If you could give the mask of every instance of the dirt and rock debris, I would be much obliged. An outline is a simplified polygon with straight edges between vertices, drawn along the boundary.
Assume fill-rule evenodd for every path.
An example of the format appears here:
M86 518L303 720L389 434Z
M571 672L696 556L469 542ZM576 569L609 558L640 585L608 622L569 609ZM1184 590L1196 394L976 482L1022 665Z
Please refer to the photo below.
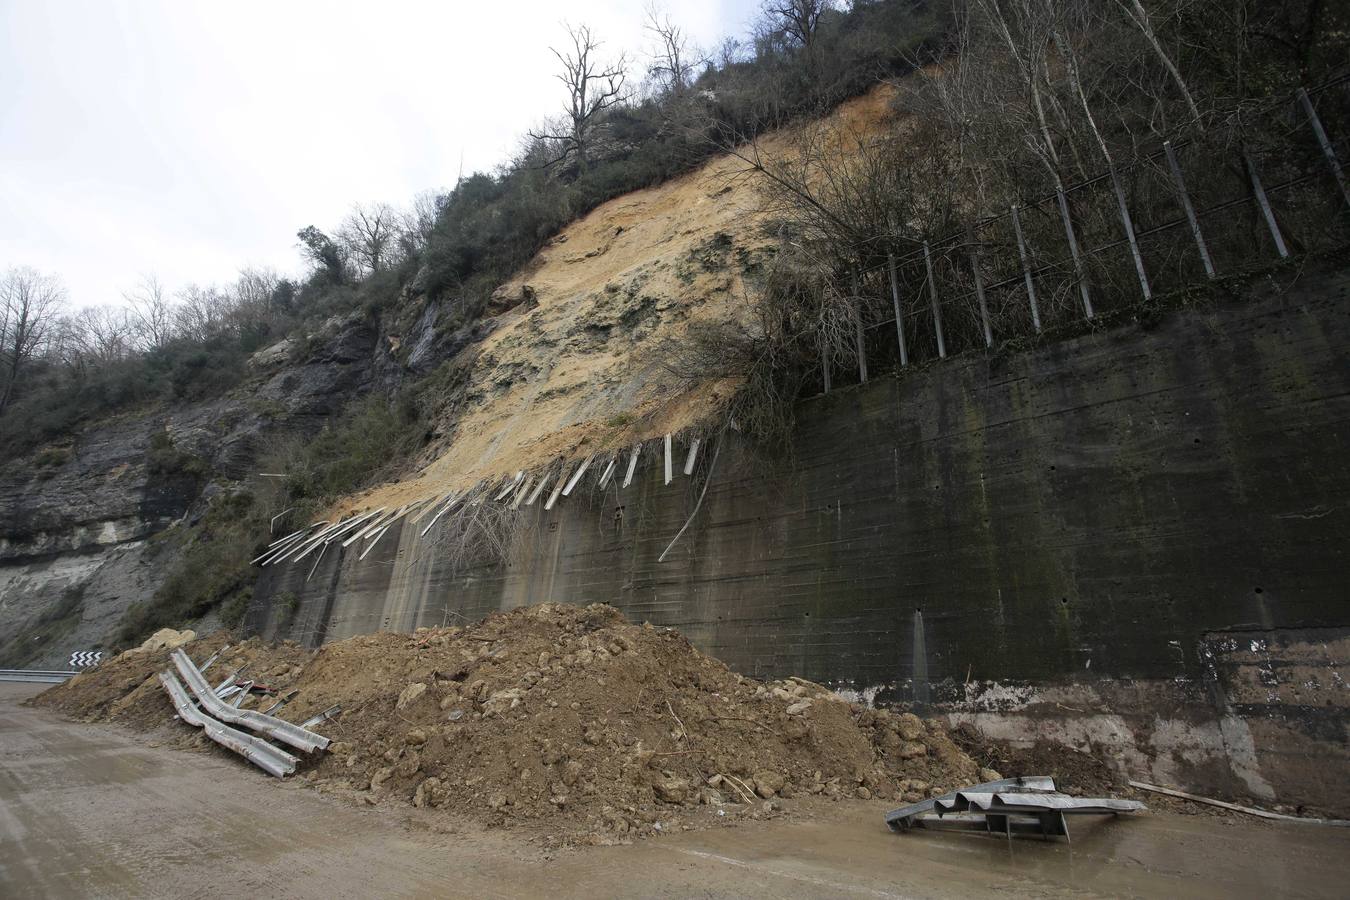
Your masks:
M236 671L280 693L299 692L279 714L295 723L338 703L344 712L319 728L334 740L327 753L311 759L298 777L322 790L372 803L404 803L461 814L490 825L539 825L562 841L605 842L668 830L776 814L799 798L851 798L911 802L993 776L954 744L942 723L857 705L821 686L798 678L765 683L744 677L698 651L677 631L630 623L613 607L544 604L489 616L477 624L358 636L311 651L288 642L269 647L256 637L227 648L206 675L213 683ZM179 726L155 675L169 666L169 647L131 650L33 700L86 721L111 721L144 731L163 727L177 744L207 746L204 738ZM199 664L226 645L229 636L218 633L183 645ZM245 708L265 708L273 699L250 696Z

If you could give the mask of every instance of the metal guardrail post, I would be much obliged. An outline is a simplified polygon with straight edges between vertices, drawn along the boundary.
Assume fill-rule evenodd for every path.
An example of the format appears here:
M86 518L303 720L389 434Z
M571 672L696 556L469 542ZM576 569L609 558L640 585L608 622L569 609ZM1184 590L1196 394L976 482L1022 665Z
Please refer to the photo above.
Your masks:
M937 345L940 359L947 357L939 303L931 257L929 241L924 240L923 245L924 257L932 311L934 320L934 326Z
M1064 226L1080 291L1086 319L1091 320L1094 316L1089 290L1083 269L1076 237L1063 187L1057 187L1056 192L1059 209Z
M1032 272L1028 263L1028 256L1017 204L1012 204L1011 209L1011 214L1018 247L1019 257L1023 271L1024 281L1028 296L1034 331L1039 334L1042 330L1037 298L1035 290Z
M1210 256L1194 209L1187 190L1182 171L1174 151L1171 141L1164 141L1163 146L1170 170L1177 188L1179 198L1188 222L1207 276L1212 279L1216 273Z
M1350 208L1350 188L1333 147L1326 133L1309 96L1304 88L1300 87L1296 93L1307 114L1309 122L1314 131L1321 148L1339 188L1346 205Z
M993 348L993 339L979 259L978 249L974 229L968 225L966 231L969 260L972 270L985 343L987 348Z
M1110 180L1117 199L1122 223L1130 248L1134 264L1141 287L1144 301L1151 300L1151 289L1138 243L1136 234L1129 211L1124 191L1114 165L1109 165Z
M908 357L900 299L900 295L895 257L892 251L887 253L889 275L897 334L901 367L906 367L908 363Z
M1267 197L1254 162L1248 150L1244 147L1241 152L1257 202L1281 259L1288 258L1289 253Z

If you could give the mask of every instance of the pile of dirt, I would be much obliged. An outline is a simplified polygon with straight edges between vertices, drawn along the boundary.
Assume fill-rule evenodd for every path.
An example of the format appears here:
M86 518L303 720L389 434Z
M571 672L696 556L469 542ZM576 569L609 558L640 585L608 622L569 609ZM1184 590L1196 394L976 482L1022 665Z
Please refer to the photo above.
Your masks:
M203 638L187 641L162 640L159 632L140 647L129 650L48 690L29 701L33 705L56 709L71 717L85 722L114 722L141 731L159 728L172 720L175 712L157 676L160 672L174 669L170 657L173 648L182 646L200 666L224 647L225 651L206 673L207 680L216 683L232 673L288 690L294 679L290 671L302 665L313 653L290 641L270 646L256 638L228 647L230 635L224 630ZM195 732L184 732L191 739Z
M980 780L981 768L953 743L942 724L866 708L800 678L765 684L739 675L697 651L676 631L630 624L613 607L545 604L493 615L474 625L354 637L309 654L291 644L269 649L252 640L223 655L212 675L244 664L278 690L300 692L282 712L294 722L339 703L343 714L318 729L334 738L328 753L311 761L301 777L329 791L362 795L370 802L403 802L465 814L490 824L538 823L555 834L610 839L779 809L783 798L814 796L912 801ZM166 722L172 715L153 674L168 664L165 653L133 651L42 695L37 702L87 718L104 718L143 728ZM187 646L194 659L202 660L224 641L217 634Z

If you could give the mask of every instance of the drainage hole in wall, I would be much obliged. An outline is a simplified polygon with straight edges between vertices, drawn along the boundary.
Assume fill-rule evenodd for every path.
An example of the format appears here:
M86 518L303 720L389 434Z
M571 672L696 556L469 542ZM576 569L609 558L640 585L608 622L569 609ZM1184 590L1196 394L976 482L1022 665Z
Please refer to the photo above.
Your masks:
M1263 589L1259 586L1254 589L1254 590L1256 594L1263 594Z
M1061 597L1060 603L1063 605L1067 605L1069 601L1067 597Z

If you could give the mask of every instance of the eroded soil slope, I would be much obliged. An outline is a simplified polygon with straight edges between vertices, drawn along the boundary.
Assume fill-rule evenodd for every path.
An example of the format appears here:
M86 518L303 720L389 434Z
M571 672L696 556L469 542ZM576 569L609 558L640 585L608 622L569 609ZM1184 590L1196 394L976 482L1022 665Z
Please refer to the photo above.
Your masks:
M392 507L563 458L574 458L712 422L733 385L674 370L680 342L692 321L731 318L745 313L747 284L762 269L772 237L764 229L760 184L742 159L728 153L687 175L610 201L565 229L519 274L495 294L497 308L508 308L502 323L485 341L469 375L469 398L443 426L447 438L417 477L353 498L351 508ZM885 85L842 106L825 119L765 138L757 149L765 158L791 153L806 133L849 136L836 145L844 153L852 140L889 119L894 88Z

